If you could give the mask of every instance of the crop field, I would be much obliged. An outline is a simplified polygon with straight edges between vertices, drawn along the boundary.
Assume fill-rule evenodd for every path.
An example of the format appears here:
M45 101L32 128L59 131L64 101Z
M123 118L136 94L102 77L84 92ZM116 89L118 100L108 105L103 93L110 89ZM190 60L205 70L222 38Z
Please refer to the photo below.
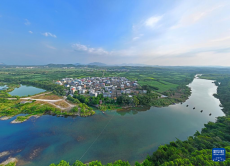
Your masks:
M139 81L139 83L141 86L146 85L148 85L159 88L160 89L155 91L159 92L164 92L169 90L176 89L177 85L178 86L177 84L173 84L165 81L157 81L151 80L153 81Z

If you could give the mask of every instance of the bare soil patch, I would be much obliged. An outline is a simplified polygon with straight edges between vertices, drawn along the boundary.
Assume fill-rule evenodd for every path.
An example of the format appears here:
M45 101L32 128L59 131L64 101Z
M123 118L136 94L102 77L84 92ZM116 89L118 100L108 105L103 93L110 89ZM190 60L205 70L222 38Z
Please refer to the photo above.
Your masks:
M62 100L63 101L58 101L54 103L54 104L59 106L63 108L67 108L71 106L70 105L64 101Z
M62 98L56 95L52 94L44 94L46 95L33 96L30 98L35 99L42 99L51 100L55 100L62 99Z

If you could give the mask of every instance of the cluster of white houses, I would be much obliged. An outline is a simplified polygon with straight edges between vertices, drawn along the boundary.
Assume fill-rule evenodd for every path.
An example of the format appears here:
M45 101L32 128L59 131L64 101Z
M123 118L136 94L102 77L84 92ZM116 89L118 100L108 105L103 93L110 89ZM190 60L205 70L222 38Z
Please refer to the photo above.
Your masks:
M100 94L103 94L103 97L107 97L115 99L123 94L135 95L138 94L143 93L147 93L147 91L145 90L138 90L136 89L140 89L138 84L137 81L129 81L127 78L123 77L89 77L85 78L77 79L69 78L64 78L61 80L56 82L56 84L61 85L62 85L69 88L69 92L70 94L74 94L77 90L79 94L87 94L91 96L96 97Z

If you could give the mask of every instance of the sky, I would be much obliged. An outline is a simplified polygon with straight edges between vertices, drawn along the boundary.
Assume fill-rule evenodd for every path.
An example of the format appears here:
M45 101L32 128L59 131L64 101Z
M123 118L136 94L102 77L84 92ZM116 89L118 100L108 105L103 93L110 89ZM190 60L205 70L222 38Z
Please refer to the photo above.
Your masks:
M0 62L10 65L43 65L51 63L60 64L67 64L99 62L111 65L127 63L128 64L166 65L175 66L230 66L230 0L194 0L190 1L178 0L88 0L2 0L0 3Z

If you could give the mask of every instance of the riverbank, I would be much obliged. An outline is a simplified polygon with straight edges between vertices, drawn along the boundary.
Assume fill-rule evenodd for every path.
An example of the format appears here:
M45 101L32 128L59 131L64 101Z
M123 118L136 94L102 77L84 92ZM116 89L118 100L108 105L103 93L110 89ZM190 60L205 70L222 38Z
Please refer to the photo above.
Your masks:
M14 124L15 123L22 123L26 121L32 117L37 118L38 118L43 115L27 115L25 116L16 116L18 117L14 120L10 122Z
M16 166L16 163L19 161L15 158L8 158L7 160L1 163L0 162L0 166Z

